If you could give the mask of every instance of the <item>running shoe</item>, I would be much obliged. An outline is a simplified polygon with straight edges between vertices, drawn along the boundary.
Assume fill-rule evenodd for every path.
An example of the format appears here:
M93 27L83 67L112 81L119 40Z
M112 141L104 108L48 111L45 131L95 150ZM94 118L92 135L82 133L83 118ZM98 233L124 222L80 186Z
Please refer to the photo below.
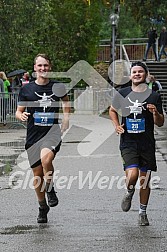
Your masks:
M128 192L124 195L121 205L122 210L125 212L129 211L131 207L131 203L134 192L132 193L128 193Z
M149 226L149 222L147 216L147 214L139 214L139 221L138 222L140 226Z
M46 206L46 208L40 208L39 206L39 214L37 219L37 223L47 223L48 222L47 215L50 209L49 206Z
M55 191L53 186L50 192L46 192L47 194L48 202L48 204L50 207L54 207L58 205L58 197L56 196L56 192Z

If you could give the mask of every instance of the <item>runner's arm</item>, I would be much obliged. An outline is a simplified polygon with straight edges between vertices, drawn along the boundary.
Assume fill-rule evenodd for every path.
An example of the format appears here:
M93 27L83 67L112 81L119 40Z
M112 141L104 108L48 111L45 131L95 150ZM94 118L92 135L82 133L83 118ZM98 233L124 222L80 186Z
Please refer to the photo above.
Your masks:
M109 110L109 115L115 127L115 129L116 133L120 134L124 133L124 127L123 129L124 124L121 125L119 121L119 119L117 111L111 106Z
M70 102L68 97L66 94L66 96L62 98L62 102L63 116L61 129L62 133L66 131L69 127L69 122L70 106Z
M159 113L155 105L153 104L147 104L147 107L151 113L153 113L154 124L158 126L159 127L163 126L164 122L164 115Z
M26 107L22 106L18 106L16 112L16 118L22 121L27 121L28 117L29 114L30 116L30 113L25 112Z

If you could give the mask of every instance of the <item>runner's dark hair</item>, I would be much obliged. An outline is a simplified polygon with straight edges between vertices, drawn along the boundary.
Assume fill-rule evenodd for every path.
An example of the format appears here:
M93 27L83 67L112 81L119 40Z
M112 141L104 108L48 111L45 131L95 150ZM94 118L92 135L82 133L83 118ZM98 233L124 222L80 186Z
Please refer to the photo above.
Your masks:
M131 65L131 70L132 68L132 67L137 66L141 66L145 71L147 75L149 71L148 68L145 63L144 63L140 61L135 61L137 62L133 62Z

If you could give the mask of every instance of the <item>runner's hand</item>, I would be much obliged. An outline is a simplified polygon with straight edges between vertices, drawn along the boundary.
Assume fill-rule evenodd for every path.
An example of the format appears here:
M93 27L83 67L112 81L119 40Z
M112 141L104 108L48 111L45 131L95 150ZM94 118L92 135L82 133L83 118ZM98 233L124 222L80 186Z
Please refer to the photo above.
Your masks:
M123 131L125 131L123 127L124 127L124 124L116 126L116 128L115 129L117 134L121 134L125 132Z
M158 112L156 106L153 104L147 104L147 107L150 112L154 114L157 114Z
M24 122L28 120L28 115L29 117L30 113L24 112L22 114L21 112L20 119L20 120Z

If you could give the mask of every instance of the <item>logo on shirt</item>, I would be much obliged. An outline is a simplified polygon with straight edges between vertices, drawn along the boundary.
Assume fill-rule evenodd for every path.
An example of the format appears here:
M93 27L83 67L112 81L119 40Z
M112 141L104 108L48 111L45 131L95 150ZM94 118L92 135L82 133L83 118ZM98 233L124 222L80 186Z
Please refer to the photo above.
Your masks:
M129 108L130 110L130 114L134 114L134 119L136 119L136 117L138 114L142 114L142 109L145 110L146 110L143 105L147 103L146 102L142 102L142 103L137 100L134 102L128 97L129 102L133 104L134 105L131 105L125 108Z
M43 93L43 95L39 95L36 91L35 94L39 97L43 99L39 99L39 100L35 102L39 102L41 108L42 106L43 108L43 112L45 112L46 108L51 106L52 101L56 101L51 97L55 94L47 95L45 94L47 93Z

